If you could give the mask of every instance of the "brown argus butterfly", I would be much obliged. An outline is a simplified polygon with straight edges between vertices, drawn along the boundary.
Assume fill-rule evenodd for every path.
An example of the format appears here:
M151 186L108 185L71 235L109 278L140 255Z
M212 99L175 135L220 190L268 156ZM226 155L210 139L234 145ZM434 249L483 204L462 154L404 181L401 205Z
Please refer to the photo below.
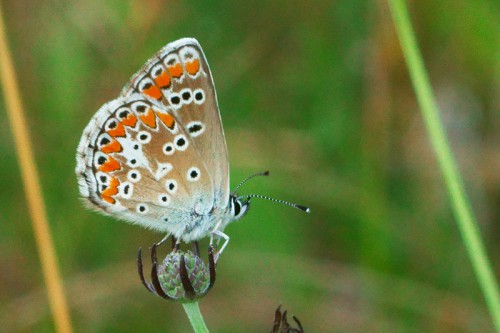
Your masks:
M229 174L228 155L213 82L208 64L200 45L194 38L183 38L167 45L151 58L130 80L118 98L103 105L93 117L85 129L78 147L76 172L78 179L80 193L90 207L128 222L166 233L186 242L195 241L205 237L215 235L226 240L221 253L229 238L223 232L227 224L242 217L248 209L251 197L258 197L284 203L308 212L309 208L257 195L239 197L229 191Z

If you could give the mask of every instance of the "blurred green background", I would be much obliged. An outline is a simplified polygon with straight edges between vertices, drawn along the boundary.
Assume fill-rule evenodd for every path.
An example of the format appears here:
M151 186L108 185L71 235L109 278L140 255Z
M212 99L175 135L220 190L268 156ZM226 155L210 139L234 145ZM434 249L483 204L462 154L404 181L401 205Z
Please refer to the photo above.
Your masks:
M127 80L146 60L164 45L181 37L195 37L202 43L215 80L230 155L232 187L249 174L269 169L272 177L253 180L239 192L269 195L310 206L311 214L256 199L248 216L225 229L232 241L219 262L217 284L199 305L212 332L267 332L271 329L274 309L280 304L300 318L307 332L493 332L493 328L450 209L446 192L417 106L386 1L158 1L19 1L1 1L34 146L50 222L76 332L191 332L181 305L165 302L147 292L137 278L135 259L138 246L146 248L163 236L84 209L79 200L74 172L76 147L86 123L103 103L116 97ZM411 1L410 12L448 134L458 162L495 271L500 271L500 120L500 3L496 0ZM50 332L54 331L3 98L0 96L0 184L0 332Z

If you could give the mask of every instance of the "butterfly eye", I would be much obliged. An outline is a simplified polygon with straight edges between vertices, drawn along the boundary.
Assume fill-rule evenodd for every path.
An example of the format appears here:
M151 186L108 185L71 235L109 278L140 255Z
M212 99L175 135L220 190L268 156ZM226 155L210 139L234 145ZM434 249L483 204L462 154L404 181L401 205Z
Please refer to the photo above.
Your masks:
M234 214L236 218L240 213L241 209L241 205L239 201L235 200L234 205Z
M173 144L169 143L166 143L163 147L163 151L165 155L171 155L175 152L175 148L174 148Z
M199 105L203 104L205 100L205 94L203 90L204 89L197 89L193 91L194 98L194 102Z
M191 167L187 172L187 180L191 182L197 181L200 177L200 170L196 167Z
M180 134L176 136L174 140L175 146L176 149L180 151L185 151L189 145L187 140L185 136L182 134Z
M145 144L149 143L150 142L152 137L150 133L146 131L140 131L137 135L137 139L140 143Z
M237 198L234 197L230 199L230 204L231 212L235 219L239 219L240 218L247 212L249 207L249 203L248 201L243 203Z
M141 174L136 170L130 170L127 175L127 177L130 181L134 183L139 181L141 178Z

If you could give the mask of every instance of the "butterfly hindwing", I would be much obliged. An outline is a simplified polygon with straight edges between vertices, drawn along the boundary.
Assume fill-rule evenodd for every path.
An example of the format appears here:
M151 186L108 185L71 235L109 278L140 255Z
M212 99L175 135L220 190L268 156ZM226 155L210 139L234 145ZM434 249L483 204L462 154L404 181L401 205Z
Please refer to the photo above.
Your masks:
M170 232L178 236L182 234L185 224L189 224L194 207L201 204L208 207L213 201L212 187L208 172L194 147L189 135L179 123L170 108L140 94L130 94L107 103L98 111L85 130L78 148L77 161L77 172L79 179L80 192L95 208L131 222L162 231Z

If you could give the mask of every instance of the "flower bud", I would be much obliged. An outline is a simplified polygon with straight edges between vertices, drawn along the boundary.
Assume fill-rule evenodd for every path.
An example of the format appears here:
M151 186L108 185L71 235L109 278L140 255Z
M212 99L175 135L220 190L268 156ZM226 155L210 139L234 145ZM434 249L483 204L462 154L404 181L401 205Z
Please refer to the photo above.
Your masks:
M154 294L168 300L187 302L193 301L206 295L213 286L216 279L216 274L214 254L214 250L211 245L208 250L208 267L198 255L199 251L197 242L195 242L195 253L190 251L184 252L175 246L175 240L173 240L173 249L160 264L158 264L157 255L157 248L158 244L154 244L151 248L151 258L152 266L150 283L145 278L143 268L142 255L142 251L139 247L137 259L137 267L140 279L145 288Z
M158 279L163 290L167 296L176 300L183 301L191 301L205 295L210 285L210 274L209 270L202 259L190 251L185 252L178 250L168 254L163 261L157 268ZM185 273L183 273L182 265L184 262ZM189 282L186 286L187 280Z

